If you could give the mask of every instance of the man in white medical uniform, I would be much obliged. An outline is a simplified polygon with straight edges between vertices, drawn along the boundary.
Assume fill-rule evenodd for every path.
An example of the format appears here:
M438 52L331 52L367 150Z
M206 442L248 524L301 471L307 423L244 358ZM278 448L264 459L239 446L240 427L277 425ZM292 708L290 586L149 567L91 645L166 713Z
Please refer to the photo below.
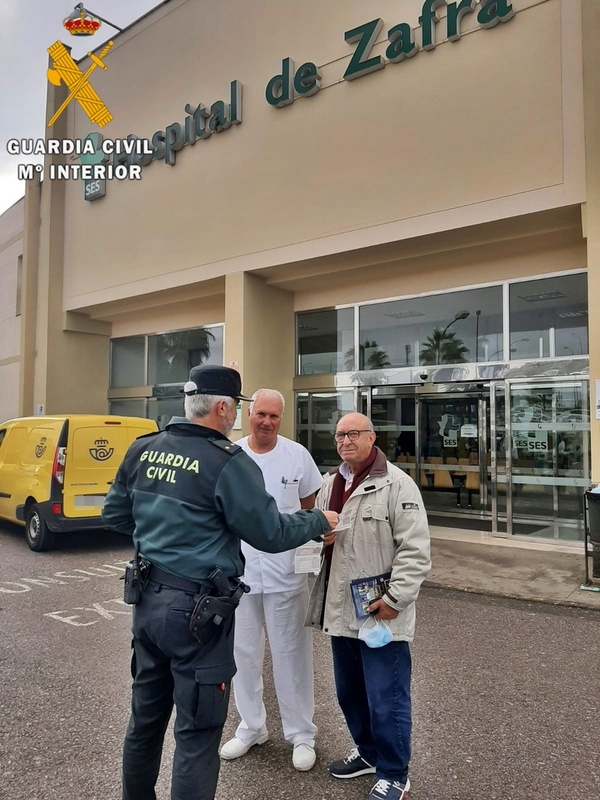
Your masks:
M246 560L244 580L251 588L237 609L234 652L238 671L233 680L235 703L241 720L234 737L223 745L220 758L230 760L245 755L253 746L267 741L266 713L263 701L263 666L266 628L272 657L274 680L285 739L293 745L293 765L297 770L308 771L314 766L316 756L314 747L317 728L313 722L314 704L312 630L303 626L308 602L307 575L294 572L294 551L274 554L263 553L242 541L242 550ZM236 442L255 461L262 471L267 491L276 500L279 512L288 513L313 508L317 491L322 485L321 474L307 450L300 444L278 435L284 409L284 398L278 391L261 389L254 393L249 410L250 435Z

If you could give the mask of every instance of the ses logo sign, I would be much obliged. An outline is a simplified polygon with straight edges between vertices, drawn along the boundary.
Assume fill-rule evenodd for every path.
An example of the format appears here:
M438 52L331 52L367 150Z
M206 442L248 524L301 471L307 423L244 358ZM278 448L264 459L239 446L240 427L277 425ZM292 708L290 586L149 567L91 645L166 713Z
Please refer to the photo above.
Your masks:
M524 450L528 452L548 452L548 431L544 430L534 430L532 431L525 431L513 434L513 448L520 450Z

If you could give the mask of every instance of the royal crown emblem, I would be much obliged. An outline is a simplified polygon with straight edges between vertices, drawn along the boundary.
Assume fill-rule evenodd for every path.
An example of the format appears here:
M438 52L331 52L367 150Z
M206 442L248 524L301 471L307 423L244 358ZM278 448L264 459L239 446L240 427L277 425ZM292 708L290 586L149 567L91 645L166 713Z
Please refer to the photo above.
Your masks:
M98 30L101 25L101 21L85 10L82 3L76 6L74 11L68 17L63 20L63 25L69 32L72 36L88 36L92 35Z
M35 448L35 454L36 458L41 458L46 450L46 445L47 437L42 437L39 443Z
M109 441L106 439L100 438L95 440L94 447L89 448L89 452L93 459L100 461L106 461L112 456L115 448L109 447Z

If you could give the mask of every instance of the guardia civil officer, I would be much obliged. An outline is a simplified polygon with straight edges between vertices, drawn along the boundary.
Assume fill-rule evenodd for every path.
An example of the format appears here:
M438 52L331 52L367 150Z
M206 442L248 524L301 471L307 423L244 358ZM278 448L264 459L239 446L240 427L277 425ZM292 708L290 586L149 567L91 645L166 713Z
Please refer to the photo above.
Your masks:
M260 469L244 451L227 439L235 421L237 400L243 400L239 372L222 366L194 367L184 388L186 418L174 417L163 432L139 438L130 446L106 499L103 514L104 522L122 532L131 534L140 554L151 564L141 596L133 610L132 709L124 744L123 767L123 800L154 800L165 731L175 703L175 749L170 800L213 800L219 772L218 747L227 712L231 680L235 672L233 653L233 616L225 606L193 635L189 623L197 618L193 610L206 601L207 592L219 595L209 577L218 566L232 591L243 572L240 539L265 552L282 552L324 535L326 542L333 541L338 514L330 511L302 510L290 515L279 513L274 499L266 493Z

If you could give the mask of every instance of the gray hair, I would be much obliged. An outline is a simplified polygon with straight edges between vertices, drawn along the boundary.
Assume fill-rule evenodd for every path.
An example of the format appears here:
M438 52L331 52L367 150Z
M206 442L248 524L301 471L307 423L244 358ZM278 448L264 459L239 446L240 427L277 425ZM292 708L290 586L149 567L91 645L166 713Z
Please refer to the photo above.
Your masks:
M201 418L209 414L213 407L218 403L225 400L229 405L236 402L234 398L227 396L221 396L205 394L197 394L195 395L186 395L184 401L185 415L187 419Z
M272 400L276 399L280 401L281 405L281 412L283 416L285 405L285 400L282 394L278 391L273 389L266 388L262 388L255 391L251 397L251 401L249 407L250 412L253 407L255 401L258 397L260 395Z

